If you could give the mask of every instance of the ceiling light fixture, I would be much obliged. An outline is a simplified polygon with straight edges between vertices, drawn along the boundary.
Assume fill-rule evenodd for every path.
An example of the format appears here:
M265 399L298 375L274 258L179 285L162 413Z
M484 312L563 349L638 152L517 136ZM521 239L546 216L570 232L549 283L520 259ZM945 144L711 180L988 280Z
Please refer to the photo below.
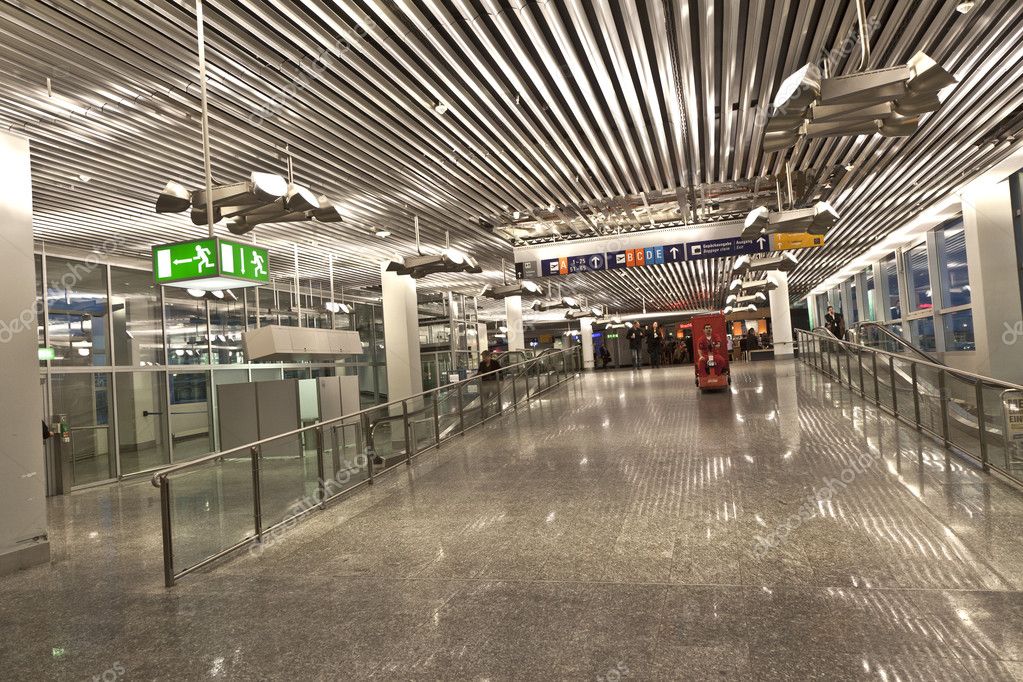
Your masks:
M228 230L237 235L245 234L259 224L314 220L318 222L340 222L342 218L340 208L323 196L318 197L305 187L289 182L278 174L253 172L247 181L215 186L212 190L213 223L226 218ZM156 213L180 213L190 208L192 223L198 225L208 225L206 189L191 190L171 180L157 197Z
M542 293L542 287L534 282L527 280L522 281L495 287L488 285L481 294L486 297L497 300L503 299L512 296L521 296L534 295Z
M764 272L771 271L792 272L799 262L792 253L782 252L775 255L759 258L755 260L751 259L749 255L743 255L736 259L732 268L732 276L741 277L751 272Z
M777 92L765 130L763 149L769 153L793 146L799 138L835 137L876 133L886 137L902 137L911 135L918 129L923 115L936 111L941 105L940 92L958 81L924 52L918 52L905 65L833 77L822 77L817 65L808 64L784 80ZM866 35L861 25L861 35Z
M761 235L784 233L806 233L816 235L824 235L839 220L839 215L827 201L821 201L808 208L784 210L772 212L765 206L758 207L747 215L741 237L746 240L754 240Z

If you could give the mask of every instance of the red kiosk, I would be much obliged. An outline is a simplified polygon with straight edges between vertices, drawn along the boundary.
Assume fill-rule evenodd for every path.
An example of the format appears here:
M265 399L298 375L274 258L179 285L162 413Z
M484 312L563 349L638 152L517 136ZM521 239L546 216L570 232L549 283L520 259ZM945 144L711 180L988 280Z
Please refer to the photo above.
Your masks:
M719 313L696 316L692 318L694 362L696 375L696 383L702 392L707 390L727 388L731 382L729 368L729 356L727 342L727 327L724 315Z

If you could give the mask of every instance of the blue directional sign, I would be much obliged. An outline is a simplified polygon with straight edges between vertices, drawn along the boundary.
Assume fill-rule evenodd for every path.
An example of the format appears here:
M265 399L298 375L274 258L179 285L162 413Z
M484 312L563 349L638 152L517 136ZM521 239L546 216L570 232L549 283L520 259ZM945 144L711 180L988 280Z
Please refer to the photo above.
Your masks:
M571 273L586 272L588 269L588 256L572 256L567 258L568 268L568 272Z
M664 255L664 262L670 263L684 261L686 256L686 244L673 244L663 247Z
M588 269L592 271L601 270L605 269L605 254L601 253L586 255L587 265Z
M752 241L746 241L739 238L725 238L691 243L686 245L686 260L695 260L728 257L740 255L768 251L769 243L765 237Z
M664 246L652 246L644 248L644 265L651 265L662 264L665 262L664 255Z
M541 268L542 276L556 276L560 274L560 259L556 258L551 259L545 259L541 260Z
M606 255L606 269L625 269L627 266L626 250L619 251L609 252Z

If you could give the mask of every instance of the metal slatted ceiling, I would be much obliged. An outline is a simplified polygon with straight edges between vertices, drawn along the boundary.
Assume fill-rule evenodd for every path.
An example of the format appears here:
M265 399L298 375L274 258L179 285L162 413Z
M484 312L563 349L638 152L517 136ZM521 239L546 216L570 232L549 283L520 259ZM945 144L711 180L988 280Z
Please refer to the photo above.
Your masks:
M819 138L786 153L762 153L763 109L784 76L836 46L854 29L855 9L850 0L417 0L276 0L206 0L214 175L218 181L236 181L252 170L285 171L284 146L293 154L296 180L341 202L347 221L339 225L300 224L257 227L258 240L271 246L272 264L279 273L291 273L291 243L301 244L301 276L324 277L327 251L338 255L337 276L348 288L378 283L378 261L412 250L411 215L421 216L424 244L440 246L448 229L453 244L480 257L485 276L432 276L420 285L477 291L485 281L496 282L507 245L476 227L478 216L556 204L567 207L617 195L778 173L788 157L796 168L854 166L836 188L835 205L844 218L824 249L803 253L790 290L798 297L918 213L920 209L1011 151L1012 141L982 141L1023 103L1023 2L983 0L970 15L957 14L954 0L875 0L867 4L879 27L871 36L871 68L901 64L922 49L955 73L961 84L913 138ZM0 3L0 124L32 136L37 235L41 240L90 249L115 234L122 255L145 255L153 243L202 235L184 216L156 216L152 203L167 179L201 185L193 2L73 2L65 0ZM620 310L722 306L729 263L723 260L653 268L621 277L612 273L564 278L572 292ZM856 71L859 55L855 47L836 61L835 74ZM370 232L387 228L394 236L381 241Z

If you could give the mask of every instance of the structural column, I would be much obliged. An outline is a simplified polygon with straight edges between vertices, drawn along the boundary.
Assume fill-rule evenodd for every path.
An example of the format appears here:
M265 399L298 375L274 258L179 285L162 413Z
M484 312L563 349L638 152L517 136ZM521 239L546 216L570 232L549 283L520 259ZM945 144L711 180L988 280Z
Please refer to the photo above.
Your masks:
M787 280L787 273L775 271L768 274L768 278L776 284L777 288L768 293L772 320L774 353L775 358L790 358L794 356L789 296Z
M594 363L593 330L592 328L593 318L582 318L580 321L580 331L583 359L583 368L589 370L594 369Z
M963 192L962 203L976 351L976 373L1018 383L1023 380L1023 309L1021 305L1019 264L1016 260L1016 240L1009 180L998 183L972 183Z
M505 298L507 335L508 351L524 349L524 330L522 316L522 296L510 296Z
M50 553L47 532L44 453L41 427L43 419L37 348L37 310L33 245L29 141L0 131L0 237L5 255L0 277L0 362L3 367L3 386L0 392L0 555L0 575L49 561Z
M387 271L384 262L381 275L388 397L389 401L399 400L422 392L422 373L419 336L417 293L415 280L409 276Z

